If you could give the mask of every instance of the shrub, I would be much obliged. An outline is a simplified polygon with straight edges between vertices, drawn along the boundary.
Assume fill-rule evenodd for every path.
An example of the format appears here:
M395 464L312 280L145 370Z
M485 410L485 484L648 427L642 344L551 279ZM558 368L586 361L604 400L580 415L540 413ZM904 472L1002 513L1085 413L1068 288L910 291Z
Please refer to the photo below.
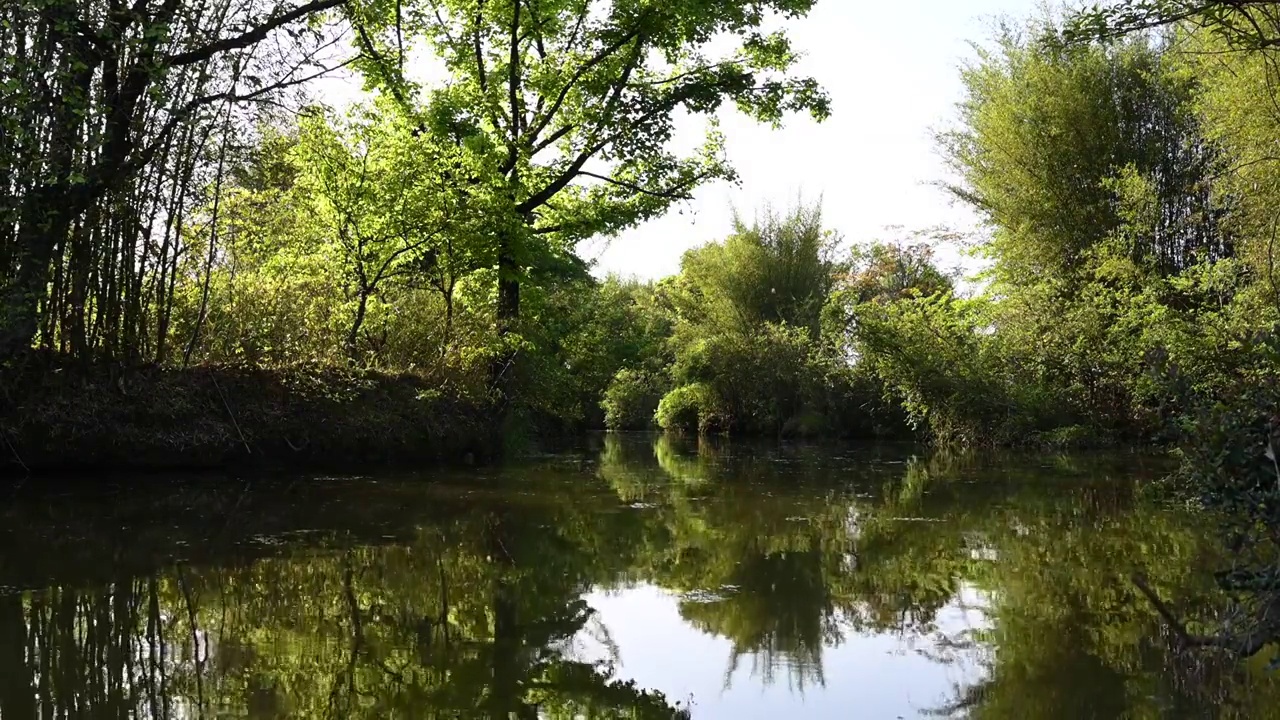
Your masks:
M606 390L601 405L605 413L606 427L611 430L642 430L653 426L657 409L663 395L664 381L659 375L642 370L623 369L616 374Z
M663 430L697 432L707 430L717 424L718 414L716 410L717 404L713 391L706 385L701 383L695 383L678 387L667 393L658 404L656 418L659 425Z

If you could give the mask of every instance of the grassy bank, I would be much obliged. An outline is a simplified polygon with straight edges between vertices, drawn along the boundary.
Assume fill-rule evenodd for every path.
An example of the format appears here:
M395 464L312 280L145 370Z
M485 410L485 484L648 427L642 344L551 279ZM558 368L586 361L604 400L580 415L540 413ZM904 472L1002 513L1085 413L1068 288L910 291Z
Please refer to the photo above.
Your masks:
M15 473L76 469L200 469L238 467L301 467L469 461L486 457L493 444L489 409L477 400L442 390L438 384L416 375L327 367L250 368L201 366L184 369L151 367L124 371L108 367L76 368L29 362L20 370L9 370L0 375L0 472Z

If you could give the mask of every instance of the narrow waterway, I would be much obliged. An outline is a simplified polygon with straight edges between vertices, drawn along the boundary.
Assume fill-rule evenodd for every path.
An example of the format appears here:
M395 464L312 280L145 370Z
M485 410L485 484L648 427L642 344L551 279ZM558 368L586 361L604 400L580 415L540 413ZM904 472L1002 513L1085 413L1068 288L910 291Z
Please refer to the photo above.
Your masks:
M0 718L644 718L1117 718L1280 717L1280 680L1263 668L1269 656L1242 667L1210 656L1177 657L1153 611L1128 579L1139 571L1180 610L1201 614L1213 605L1212 572L1222 560L1210 522L1137 491L1162 470L1157 460L1134 455L930 457L906 447L792 447L607 437L588 448L493 469L364 477L251 478L84 478L69 482L32 481L9 493L0 518Z

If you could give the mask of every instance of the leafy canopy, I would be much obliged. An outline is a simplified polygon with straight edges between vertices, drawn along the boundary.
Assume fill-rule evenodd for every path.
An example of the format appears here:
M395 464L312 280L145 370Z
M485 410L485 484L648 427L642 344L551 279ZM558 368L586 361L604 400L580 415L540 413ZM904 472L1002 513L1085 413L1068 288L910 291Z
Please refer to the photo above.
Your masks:
M727 101L759 121L777 124L788 111L807 111L820 120L829 115L829 100L814 80L791 75L797 56L784 32L765 33L761 27L775 18L790 19L807 14L815 0L709 0L675 3L652 0L421 0L402 4L376 3L366 7L364 70L371 83L397 97L426 130L462 149L470 182L503 190L507 220L528 229L527 247L569 248L578 240L620 230L660 214L704 181L734 177L712 120L702 147L683 155L670 148L677 117L687 114L711 118ZM423 40L448 72L448 82L428 89L408 81L400 69L414 39Z
M1180 24L1209 30L1238 50L1262 50L1280 45L1280 10L1275 3L1258 0L1125 0L1107 4L1096 3L1073 15L1065 28L1064 36L1069 40L1079 42L1108 38Z

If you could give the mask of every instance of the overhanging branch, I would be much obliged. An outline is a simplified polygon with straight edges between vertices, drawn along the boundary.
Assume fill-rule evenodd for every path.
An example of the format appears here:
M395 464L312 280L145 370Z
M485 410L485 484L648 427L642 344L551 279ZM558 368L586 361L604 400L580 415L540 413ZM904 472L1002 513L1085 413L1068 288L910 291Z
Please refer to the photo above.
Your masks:
M653 190L619 179L586 171L579 171L579 175L593 178L642 194L672 200L693 200L692 195L686 192L687 183L664 190Z
M187 65L207 60L216 55L227 51L249 47L264 39L272 32L284 26L313 14L346 5L348 0L315 0L272 18L244 33L233 37L221 39L195 49L166 56L163 60L164 64L173 67Z

